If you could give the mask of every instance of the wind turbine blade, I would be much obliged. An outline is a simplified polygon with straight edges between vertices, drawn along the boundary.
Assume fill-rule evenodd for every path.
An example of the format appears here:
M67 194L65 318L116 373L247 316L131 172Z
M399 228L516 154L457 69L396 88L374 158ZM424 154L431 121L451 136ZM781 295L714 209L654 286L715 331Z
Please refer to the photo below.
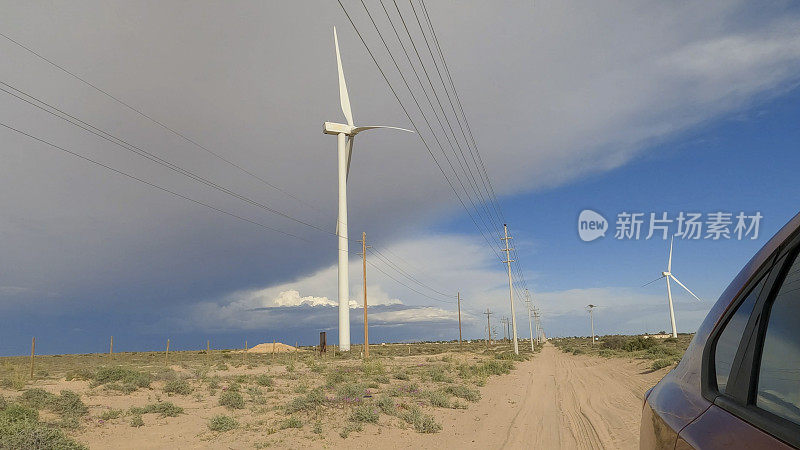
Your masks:
M670 248L669 255L667 272L671 272L671 270L672 254L673 246L674 234L671 238L670 243Z
M402 128L389 126L364 126L360 127L355 127L352 132L352 135L368 130L373 129L391 129L408 132L414 133L414 131Z
M655 279L641 286L642 287L644 287L653 283L663 278L664 278L663 274L662 276Z
M354 136L349 136L346 143L346 180L350 179L349 178L349 173L352 153L352 149L354 138Z
M353 120L349 98L342 65L336 30L334 25L334 36L336 53L338 69L339 89L340 100L343 113L349 126L353 126L354 122Z
M671 278L682 287L689 293L699 301L703 301L697 296L682 283L673 275L670 275Z

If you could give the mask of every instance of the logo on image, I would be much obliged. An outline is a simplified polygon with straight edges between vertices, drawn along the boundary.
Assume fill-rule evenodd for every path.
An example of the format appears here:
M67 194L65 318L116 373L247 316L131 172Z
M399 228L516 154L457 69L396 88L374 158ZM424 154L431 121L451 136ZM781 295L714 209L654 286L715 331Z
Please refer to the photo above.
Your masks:
M601 237L604 237L608 227L608 222L602 215L592 210L586 209L579 214L578 223L578 232L580 239L586 242L592 241Z

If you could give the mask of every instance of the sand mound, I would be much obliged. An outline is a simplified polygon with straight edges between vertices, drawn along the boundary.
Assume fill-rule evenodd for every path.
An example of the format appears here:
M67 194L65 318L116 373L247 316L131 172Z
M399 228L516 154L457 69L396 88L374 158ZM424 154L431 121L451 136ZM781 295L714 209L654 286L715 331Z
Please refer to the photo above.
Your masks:
M295 351L297 349L292 346L278 342L275 343L265 343L259 344L249 349L248 348L248 352L255 353L271 353L274 351L275 353Z

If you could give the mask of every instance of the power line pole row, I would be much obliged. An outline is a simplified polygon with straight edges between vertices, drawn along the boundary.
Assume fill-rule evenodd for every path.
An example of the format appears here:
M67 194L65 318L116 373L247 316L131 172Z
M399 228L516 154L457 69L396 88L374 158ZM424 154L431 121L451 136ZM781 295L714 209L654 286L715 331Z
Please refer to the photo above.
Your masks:
M515 313L515 308L513 294L513 284L511 268L511 262L515 261L511 259L510 251L514 249L509 248L509 240L513 238L508 236L507 224L504 224L504 237L500 239L505 242L505 247L503 250L506 254L506 261L504 261L507 265L509 285L509 291L511 310L511 314L513 337L514 350L515 354L519 354Z

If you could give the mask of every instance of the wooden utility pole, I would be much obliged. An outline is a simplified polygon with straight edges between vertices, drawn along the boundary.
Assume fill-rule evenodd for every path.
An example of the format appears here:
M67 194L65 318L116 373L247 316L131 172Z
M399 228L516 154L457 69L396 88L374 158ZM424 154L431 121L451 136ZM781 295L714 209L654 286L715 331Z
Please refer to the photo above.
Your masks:
M209 363L210 361L210 340L207 340L207 345L206 358L206 362Z
M531 313L533 308L532 303L531 297L528 289L525 290L526 297L525 301L526 303L526 307L528 311L529 326L530 334L530 339L531 351L534 352L534 338L532 320Z
M461 320L460 299L460 292L457 293L458 305L458 311L459 331L459 350L463 349L462 348L462 333Z
M169 347L170 345L170 339L167 339L165 355L165 365L168 365Z
M369 358L368 324L368 315L367 292L366 269L366 249L371 247L366 245L366 233L362 231L362 250L363 278L364 314L364 358Z
M35 348L35 337L33 337L32 340L31 352L30 365L30 378L33 379L34 377L34 368Z
M112 355L113 353L113 334L110 338L110 349L109 354Z
M490 319L490 315L492 314L488 308L484 314L488 315L487 316L487 350L488 350L491 343L491 332Z
M508 236L507 224L504 224L504 233L505 237L500 239L505 241L505 248L502 250L506 252L506 261L504 261L507 265L508 272L511 313L511 320L513 335L514 352L518 355L519 353L517 335L517 331L515 315L515 308L513 294L513 284L510 264L515 261L510 258L510 251L514 249L509 247L509 240L513 238Z

